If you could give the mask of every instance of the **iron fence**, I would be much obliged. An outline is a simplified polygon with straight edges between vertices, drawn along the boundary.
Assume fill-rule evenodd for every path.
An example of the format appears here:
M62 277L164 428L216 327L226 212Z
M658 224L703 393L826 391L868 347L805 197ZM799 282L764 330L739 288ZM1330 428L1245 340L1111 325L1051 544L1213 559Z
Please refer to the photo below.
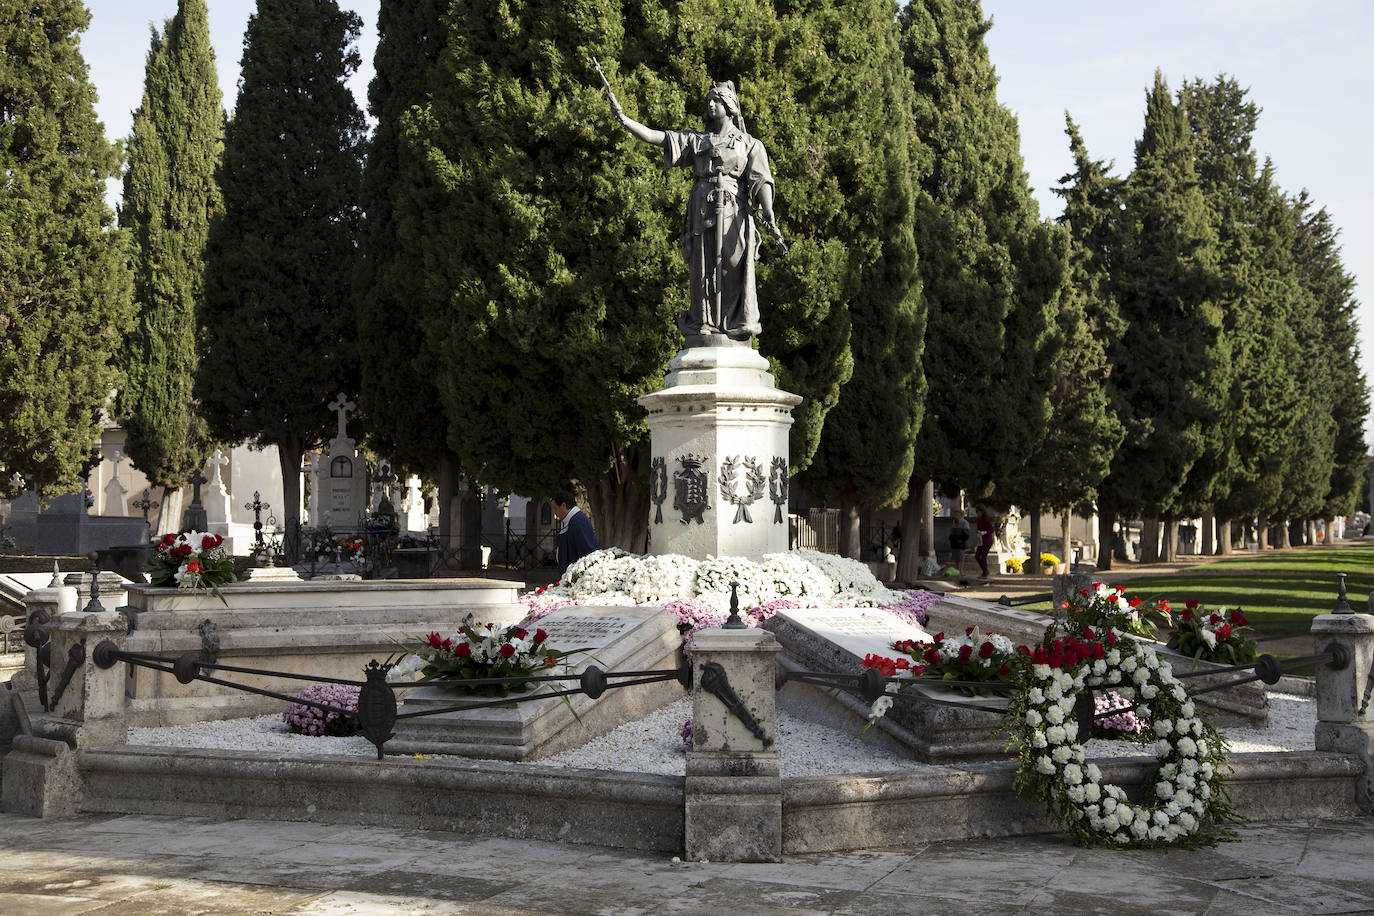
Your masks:
M677 680L686 690L691 688L692 668L685 662L677 668L609 672L593 665L579 673L536 675L524 677L441 679L399 683L387 682L386 676L392 666L372 660L364 669L364 681L230 665L202 660L189 652L174 658L125 651L108 639L95 646L90 659L103 670L121 662L174 676L182 685L196 681L310 707L356 720L364 737L376 747L378 760L383 759L385 743L393 737L392 729L399 720L582 694L596 700L608 690ZM422 687L472 688L520 683L549 684L576 681L573 687L489 700L467 701L409 712L398 712L397 691ZM211 675L208 671L358 687L360 691L356 709L349 709ZM66 674L50 701L46 694L47 673L40 677L40 700L46 710L54 709L70 673Z

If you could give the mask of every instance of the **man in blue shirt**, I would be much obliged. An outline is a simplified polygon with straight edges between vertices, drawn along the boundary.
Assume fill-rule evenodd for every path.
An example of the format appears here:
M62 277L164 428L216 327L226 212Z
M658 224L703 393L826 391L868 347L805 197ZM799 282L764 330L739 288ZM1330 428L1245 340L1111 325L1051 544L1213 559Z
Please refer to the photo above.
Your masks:
M552 496L552 510L563 525L558 535L558 559L560 581L566 573L568 566L590 553L602 549L597 539L590 518L577 507L574 496L569 491L559 491Z

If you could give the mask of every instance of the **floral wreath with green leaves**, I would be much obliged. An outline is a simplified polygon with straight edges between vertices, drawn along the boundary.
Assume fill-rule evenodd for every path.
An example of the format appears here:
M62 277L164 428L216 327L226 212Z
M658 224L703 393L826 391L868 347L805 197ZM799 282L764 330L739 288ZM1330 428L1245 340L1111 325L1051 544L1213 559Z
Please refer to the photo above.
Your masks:
M1235 820L1225 783L1227 745L1222 735L1199 713L1185 686L1174 676L1169 662L1160 658L1154 648L1110 628L1083 627L1076 635L1059 636L1053 629L1035 650L1023 650L1027 657L1012 675L1018 688L1012 695L1006 721L1020 766L1013 785L1019 794L1030 792L1080 845L1130 847L1209 846L1235 835L1228 825ZM1128 699L1138 698L1149 723L1138 740L1151 746L1159 761L1145 802L1132 803L1120 787L1103 783L1100 768L1086 760L1076 713L1084 690L1109 687Z

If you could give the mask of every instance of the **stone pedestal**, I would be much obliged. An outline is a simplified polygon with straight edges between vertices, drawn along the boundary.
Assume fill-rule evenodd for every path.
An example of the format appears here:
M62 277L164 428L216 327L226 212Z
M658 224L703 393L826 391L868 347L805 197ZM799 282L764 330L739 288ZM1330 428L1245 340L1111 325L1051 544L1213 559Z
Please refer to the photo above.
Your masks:
M690 644L694 673L693 714L693 746L686 758L684 844L688 859L727 862L778 862L782 854L782 800L776 737L774 670L779 644L772 634L761 630L706 630L696 633Z
M1346 650L1349 663L1334 669L1331 662L1320 662L1317 667L1317 721L1314 746L1320 751L1335 751L1355 755L1364 762L1365 773L1357 789L1357 800L1365 813L1374 812L1374 614L1328 614L1313 619L1314 652L1321 653L1336 645Z
M671 361L663 389L641 397L652 439L650 534L652 555L681 554L697 559L713 556L759 557L788 549L788 434L793 421L791 413L802 397L778 389L764 357L747 346L712 346L684 349Z
M79 748L124 745L127 741L127 727L125 715L125 667L119 664L105 670L96 665L92 657L97 644L109 639L122 647L129 624L124 614L113 610L96 613L78 612L58 615L47 626L52 642L50 696L55 698L70 658L81 657L85 660L78 666L55 704L52 717L48 718L44 728L47 737L65 740Z

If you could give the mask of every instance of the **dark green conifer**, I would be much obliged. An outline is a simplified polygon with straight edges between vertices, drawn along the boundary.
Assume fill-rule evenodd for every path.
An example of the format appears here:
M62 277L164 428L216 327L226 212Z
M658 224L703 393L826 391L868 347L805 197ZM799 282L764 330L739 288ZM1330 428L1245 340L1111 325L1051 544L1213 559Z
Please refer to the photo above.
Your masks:
M222 199L215 178L223 150L224 116L204 0L182 0L161 35L154 30L148 55L142 104L134 114L119 222L131 239L134 286L135 322L119 356L125 380L119 399L119 414L128 434L125 452L154 485L177 488L205 458L204 428L191 397L197 360L197 320L204 294L205 249L210 223L221 211Z
M1037 514L1040 509L1064 514L1061 539L1066 546L1070 511L1093 502L1125 433L1112 402L1110 347L1122 331L1117 305L1111 289L1109 268L1117 243L1124 181L1110 174L1111 165L1090 158L1076 124L1065 114L1074 171L1062 177L1055 191L1066 203L1059 221L1069 235L1069 282L1058 313L1058 331L1062 342L1054 367L1054 379L1050 394L1051 413L1044 437L1028 457L1019 479L1018 500Z
M130 321L130 283L123 235L112 230L113 214L104 202L105 180L119 175L119 148L107 141L94 109L95 95L80 48L80 37L91 17L81 0L57 0L41 3L0 0L0 175L5 183L0 198L0 359L0 495L12 495L22 477L44 497L72 491L100 436L99 412L118 379L111 362Z
M855 128L874 89L849 77L881 56L869 16L834 7L776 12L773 5L707 0L680 3L592 4L577 8L548 0L519 6L479 1L453 8L432 102L405 122L425 171L397 211L402 233L421 240L426 267L425 325L439 343L440 386L450 421L449 440L477 477L525 493L548 492L572 479L587 487L602 543L642 548L647 520L647 430L636 397L661 385L664 365L681 344L673 326L685 303L686 277L677 248L690 177L660 169L661 151L632 140L613 119L588 56L597 55L631 117L657 128L696 128L711 80L735 80L749 130L767 144L778 185L778 215L792 249L785 260L767 249L757 269L764 324L760 350L772 359L781 385L806 397L792 432L792 463L798 469L811 461L825 416L850 373L849 306L881 253L883 236L875 231L890 177L865 159L878 134Z
M1113 282L1125 329L1113 353L1113 372L1127 435L1102 489L1108 508L1172 519L1199 511L1214 499L1215 479L1204 474L1193 475L1195 464L1211 450L1219 449L1221 409L1229 368L1218 294L1216 231L1194 167L1194 147L1184 108L1174 100L1160 72L1148 92L1144 131L1136 146L1136 166L1127 183L1120 257L1113 266Z
M858 289L849 302L854 373L840 390L838 403L826 416L819 446L804 481L809 495L838 500L842 514L841 553L858 559L858 512L903 501L912 469L914 443L924 409L925 381L921 366L926 308L921 297L914 234L914 205L910 87L893 24L894 9L888 0L848 4L833 12L837 46L869 49L850 64L847 79L857 86L851 107L874 114L856 123L846 148L858 168L840 170L841 175L851 175L848 228L853 240L875 239L879 246L863 267ZM818 22L823 34L832 30Z
M1291 202L1295 227L1293 252L1300 283L1311 304L1322 329L1314 350L1305 353L1301 371L1309 371L1314 363L1324 364L1329 375L1330 417L1335 427L1330 474L1320 513L1327 520L1352 513L1367 487L1368 452L1364 434L1370 407L1369 384L1361 369L1354 291L1355 281L1342 264L1338 233L1326 208L1317 208L1305 190Z
M210 431L223 439L277 445L281 461L288 540L298 520L299 472L304 452L324 442L335 422L326 406L335 394L359 390L351 279L356 255L364 119L344 81L360 63L352 44L362 27L359 18L330 0L260 0L246 32L239 97L226 133L221 182L225 213L211 227L203 324L204 348L196 388ZM296 543L287 540L287 555L295 556Z
M937 479L950 494L964 488L983 495L999 480L1005 489L1044 430L1055 347L1054 322L1065 277L1065 238L1051 227L1041 224L1022 163L1016 118L996 99L997 78L983 38L991 25L973 0L912 0L899 15L905 61L913 83L916 132L918 139L916 229L923 294L929 307L924 367L929 386L925 413L917 440L911 494L920 494L924 480ZM904 537L899 576L914 577L917 548L914 537ZM922 505L917 513L904 512L903 530L908 533L928 510Z

